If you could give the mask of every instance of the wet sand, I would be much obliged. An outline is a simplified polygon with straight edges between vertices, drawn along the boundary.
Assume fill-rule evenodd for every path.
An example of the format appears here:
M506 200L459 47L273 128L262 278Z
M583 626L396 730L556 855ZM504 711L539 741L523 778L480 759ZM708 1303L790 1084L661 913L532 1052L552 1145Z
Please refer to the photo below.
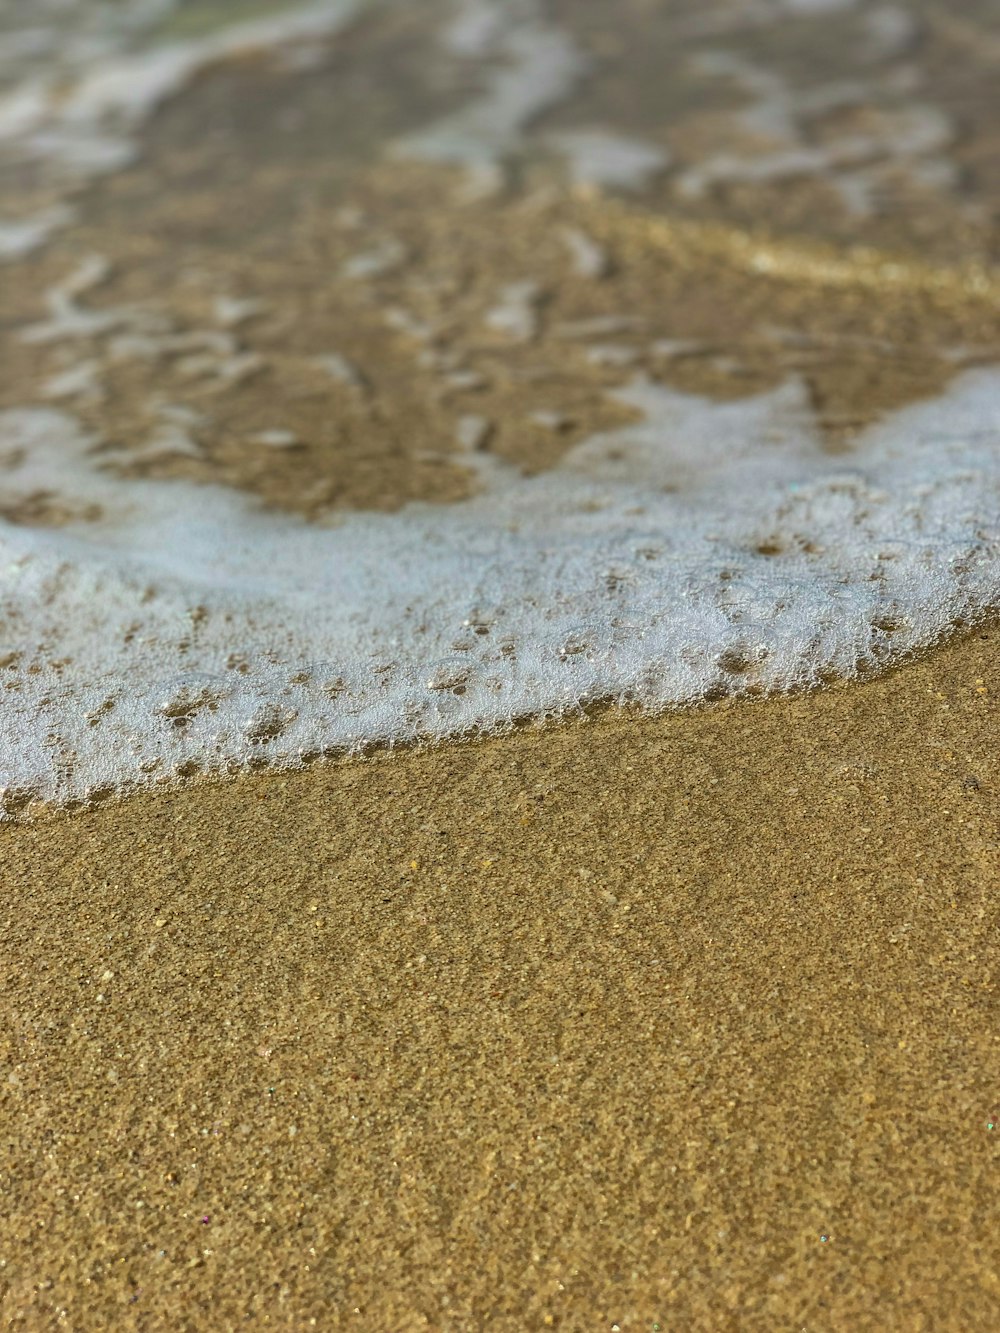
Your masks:
M3 1209L0 1280L2 1327L95 1329L346 1328L367 1329L995 1329L1000 1311L994 1196L1000 1129L997 995L997 630L983 630L869 683L652 719L619 712L492 740L154 794L79 815L2 829Z

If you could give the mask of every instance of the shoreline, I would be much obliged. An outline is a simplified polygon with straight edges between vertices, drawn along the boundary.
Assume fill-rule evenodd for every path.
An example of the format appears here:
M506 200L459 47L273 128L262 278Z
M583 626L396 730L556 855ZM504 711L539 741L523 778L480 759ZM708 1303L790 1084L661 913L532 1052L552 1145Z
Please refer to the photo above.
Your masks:
M686 5L660 0L457 0L427 5L341 0L49 0L0 8L0 687L0 1329L204 1333L234 1328L515 1333L991 1333L1000 1326L996 1185L1000 1154L1000 727L1000 166L989 2L970 4L957 32L924 1Z
M155 780L150 783L103 791L96 799L73 798L62 804L28 798L0 814L0 835L10 827L55 823L147 798L175 796L190 790L211 790L263 779L300 778L307 774L375 762L390 762L451 749L507 741L522 734L543 735L559 729L593 723L614 717L625 723L654 723L668 719L699 718L711 712L770 707L831 692L850 691L926 663L939 653L962 646L977 636L1000 636L1000 614L992 609L968 623L881 666L863 668L852 678L837 677L812 685L795 685L766 693L753 686L740 693L659 706L645 706L635 701L606 697L584 700L562 711L516 716L504 727L490 730L476 728L450 735L421 737L411 740L366 742L353 750L331 748L302 754L298 763L290 761L239 766L236 761L223 761L218 768Z
M1000 765L995 752L998 630L985 627L865 683L652 718L621 712L490 738L135 796L92 811L2 827L5 955L18 961L3 981L7 1201L0 1310L35 1328L62 1316L72 1327L199 1328L263 1318L273 1327L442 1328L740 1328L808 1327L990 1329L1000 1303L988 1223L998 1146L995 897Z

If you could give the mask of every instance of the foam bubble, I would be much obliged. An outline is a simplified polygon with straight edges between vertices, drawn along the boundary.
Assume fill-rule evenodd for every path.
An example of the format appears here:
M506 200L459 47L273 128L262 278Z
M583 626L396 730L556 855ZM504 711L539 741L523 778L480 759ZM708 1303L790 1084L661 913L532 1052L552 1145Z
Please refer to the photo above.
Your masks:
M603 129L592 129L556 132L548 136L547 144L566 155L571 178L576 185L638 190L666 169L670 161L670 154L661 146Z

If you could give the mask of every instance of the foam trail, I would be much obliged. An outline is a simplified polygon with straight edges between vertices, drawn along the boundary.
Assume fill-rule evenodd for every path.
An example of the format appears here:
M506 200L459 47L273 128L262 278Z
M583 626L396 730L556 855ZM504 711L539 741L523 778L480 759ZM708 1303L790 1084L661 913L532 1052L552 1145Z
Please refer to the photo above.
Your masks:
M940 400L907 408L869 431L851 467L821 451L798 383L743 403L717 405L638 380L624 394L647 421L582 443L557 470L531 480L500 470L487 493L459 506L414 505L396 515L351 514L323 527L260 512L241 494L178 482L124 481L96 467L90 442L68 415L47 409L0 415L6 507L60 475L69 519L57 530L0 523L0 593L8 642L0 645L5 691L0 737L8 810L35 796L60 802L203 770L300 763L311 754L502 728L519 716L557 713L594 698L632 699L656 709L726 693L814 684L831 671L850 675L932 642L953 624L1000 601L1000 375L979 371L962 376Z
M51 185L58 193L131 164L138 152L137 135L153 113L207 67L237 56L332 37L352 23L370 0L319 0L263 17L234 22L198 39L140 43L134 50L131 44L149 33L172 11L177 0L135 0L121 7L115 24L86 33L87 5L68 4L67 34L51 33L53 50L45 49L42 67L20 74L17 44L0 31L0 148L47 171ZM40 245L72 216L64 206L56 204L24 223L0 223L0 259L19 256ZM84 23L83 33L74 33L72 21Z
M72 220L72 211L66 207L57 205L18 221L0 221L0 262L20 259L39 248L58 230Z
M396 145L398 155L465 168L485 189L497 185L504 160L523 147L525 132L542 113L566 99L589 69L589 61L566 32L545 22L536 0L508 0L502 5L493 0L465 0L452 24L443 37L453 54L478 61L498 57L503 63L488 77L486 90L461 110L400 140Z

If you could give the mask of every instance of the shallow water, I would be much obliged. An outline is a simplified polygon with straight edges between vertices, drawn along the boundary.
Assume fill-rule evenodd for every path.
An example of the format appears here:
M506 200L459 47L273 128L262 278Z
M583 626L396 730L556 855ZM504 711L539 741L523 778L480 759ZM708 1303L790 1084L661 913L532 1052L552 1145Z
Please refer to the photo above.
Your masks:
M320 754L504 726L611 697L659 708L732 694L786 689L880 668L996 606L1000 589L999 321L991 5L967 6L960 21L927 4L619 4L509 0L414 6L353 0L308 4L62 3L6 10L0 35L0 256L4 288L0 382L0 681L0 781L9 814L217 769L298 764Z

